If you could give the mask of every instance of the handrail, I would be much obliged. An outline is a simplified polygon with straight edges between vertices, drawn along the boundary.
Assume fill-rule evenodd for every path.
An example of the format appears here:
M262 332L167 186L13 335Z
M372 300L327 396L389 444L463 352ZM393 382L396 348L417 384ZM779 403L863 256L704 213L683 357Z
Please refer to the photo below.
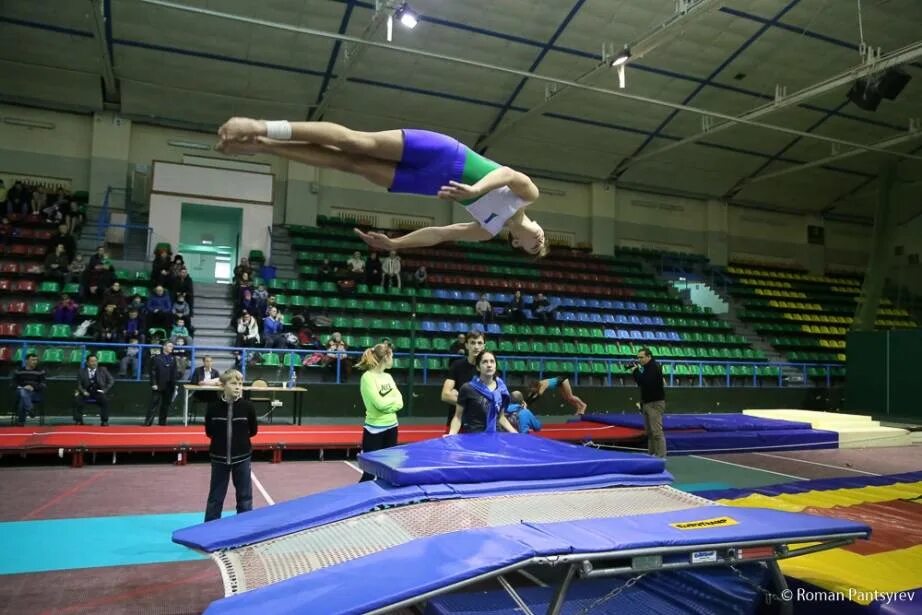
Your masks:
M697 366L697 387L703 387L705 377L702 367L707 366L722 366L726 368L725 378L727 388L731 387L731 379L740 377L731 374L730 367L779 367L777 378L778 386L810 387L809 368L823 368L827 387L831 386L832 370L843 366L839 364L825 363L765 362L737 360L684 360L663 358L656 360L663 366L669 366L668 386L676 387L675 366ZM539 361L539 369L536 375L540 380L546 372L545 367L546 362L560 362L573 363L575 368L572 374L574 385L579 385L580 375L578 367L580 362L605 363L604 386L611 387L613 382L612 365L630 363L630 357L604 358L595 356L515 355L496 354L503 379L509 375L509 369L503 364L513 361ZM182 355L188 355L193 366L198 353L205 352L241 353L241 372L246 376L250 356L268 353L285 355L292 354L305 357L317 354L328 354L327 348L297 349L279 349L247 347L202 345L179 346ZM89 348L109 350L131 347L143 349L160 348L161 345L112 343L85 341L64 341L16 338L12 339L0 339L2 345L19 346L23 348L23 365L27 349L36 347L59 346L82 348L81 366L85 363ZM394 352L397 359L411 357L421 360L422 384L429 384L429 373L428 358L457 358L461 355L438 352L414 352ZM288 369L287 383L294 383L297 379L294 365L279 364L279 376L283 367ZM803 377L799 386L785 376L785 370L796 370L801 372ZM143 372L144 353L139 353L135 377L130 380L140 381ZM755 369L752 376L752 386L757 386L760 381L775 376L760 376ZM341 361L336 362L336 384L342 384ZM363 353L359 351L337 351L336 354L358 357ZM629 375L625 369L625 377Z

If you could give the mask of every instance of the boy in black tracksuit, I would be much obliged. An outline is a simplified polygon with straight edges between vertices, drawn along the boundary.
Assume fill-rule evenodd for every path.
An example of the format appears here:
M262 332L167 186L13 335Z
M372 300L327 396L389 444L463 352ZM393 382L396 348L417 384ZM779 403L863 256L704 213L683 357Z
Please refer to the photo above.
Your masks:
M205 515L205 522L220 518L227 489L229 478L232 478L236 493L237 514L252 510L252 488L250 462L252 448L250 438L257 434L258 426L254 406L250 401L241 399L243 383L242 373L232 369L224 372L219 378L224 389L217 399L208 404L205 419L206 434L211 441L209 450L212 468L210 486Z

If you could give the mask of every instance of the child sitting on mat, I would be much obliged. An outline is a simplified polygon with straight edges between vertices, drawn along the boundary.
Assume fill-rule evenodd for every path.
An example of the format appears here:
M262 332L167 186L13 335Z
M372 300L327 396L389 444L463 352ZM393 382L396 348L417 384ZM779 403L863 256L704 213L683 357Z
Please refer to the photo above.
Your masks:
M519 391L515 391L510 394L511 402L506 410L506 414L513 426L517 429L519 433L529 433L532 431L540 431L542 427L541 423L532 412L528 409L523 394Z

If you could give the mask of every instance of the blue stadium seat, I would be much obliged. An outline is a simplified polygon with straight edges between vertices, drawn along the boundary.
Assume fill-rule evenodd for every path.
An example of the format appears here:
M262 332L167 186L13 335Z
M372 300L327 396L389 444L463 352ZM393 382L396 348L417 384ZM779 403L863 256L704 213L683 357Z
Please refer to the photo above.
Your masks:
M501 334L502 330L499 324L493 323L487 324L487 332L490 334Z
M605 338L614 339L618 337L616 333L613 329L609 329L608 328L604 329L603 334Z
M421 321L421 330L428 332L436 332L437 328L436 323L432 321Z
M615 300L617 301L612 301L612 308L615 310L622 311L626 308L624 302L619 301Z

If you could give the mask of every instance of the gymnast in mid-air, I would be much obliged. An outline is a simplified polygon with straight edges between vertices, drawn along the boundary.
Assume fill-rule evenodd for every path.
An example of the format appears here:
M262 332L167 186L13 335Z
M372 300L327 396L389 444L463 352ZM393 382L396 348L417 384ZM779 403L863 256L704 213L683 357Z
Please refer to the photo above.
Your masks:
M539 198L539 189L527 175L483 157L452 137L431 131L411 129L361 132L330 122L302 122L272 121L235 117L223 124L218 131L220 140L216 147L223 153L269 153L317 167L333 169L358 175L394 193L425 195L458 202L475 221L418 229L395 239L376 232L355 231L370 247L381 250L394 250L430 246L450 241L476 242L490 240L504 228L509 231L511 245L541 258L549 252L545 235L540 225L526 215L525 208Z

